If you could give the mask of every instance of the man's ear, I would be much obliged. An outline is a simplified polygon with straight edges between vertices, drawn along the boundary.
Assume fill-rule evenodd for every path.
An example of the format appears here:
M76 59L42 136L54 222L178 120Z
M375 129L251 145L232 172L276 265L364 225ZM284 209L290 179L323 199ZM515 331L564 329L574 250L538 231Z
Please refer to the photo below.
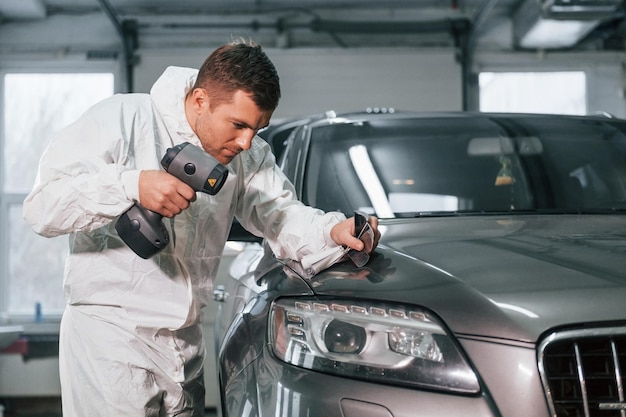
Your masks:
M191 102L193 110L197 113L201 113L203 110L209 106L209 98L207 92L202 88L195 88L191 93Z

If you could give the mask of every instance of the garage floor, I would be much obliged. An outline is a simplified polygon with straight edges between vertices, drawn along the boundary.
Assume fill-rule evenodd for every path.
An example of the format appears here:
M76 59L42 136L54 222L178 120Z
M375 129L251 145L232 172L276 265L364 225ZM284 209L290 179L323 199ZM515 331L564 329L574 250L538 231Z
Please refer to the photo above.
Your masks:
M31 414L19 412L17 413L5 412L4 414L0 414L0 417L62 417L62 415L57 413ZM217 412L214 410L207 410L205 417L217 417Z
M0 417L62 417L60 401L60 398L32 398L22 398L0 399ZM207 409L204 417L217 417L217 411L214 409Z
M4 414L0 414L0 417L62 417L62 415L57 413L31 414L25 414L21 412L15 413L5 412ZM217 412L214 410L208 410L205 415L205 417L217 417Z
M62 414L56 413L42 413L44 414L38 413L34 414L21 412L17 412L13 413L9 412L3 412L5 413L0 412L0 417L62 417ZM217 417L217 412L214 410L207 410L204 417Z

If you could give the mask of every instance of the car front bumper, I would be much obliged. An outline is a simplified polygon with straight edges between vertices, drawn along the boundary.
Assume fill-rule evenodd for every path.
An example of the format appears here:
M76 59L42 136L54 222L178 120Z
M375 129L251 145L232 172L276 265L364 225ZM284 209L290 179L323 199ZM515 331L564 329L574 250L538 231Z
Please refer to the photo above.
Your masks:
M452 395L444 393L419 390L340 377L299 368L280 361L266 347L255 361L230 382L224 393L224 417L275 416L303 417L308 416L343 417L414 417L439 415L473 417L500 416L489 398L482 394L474 395Z

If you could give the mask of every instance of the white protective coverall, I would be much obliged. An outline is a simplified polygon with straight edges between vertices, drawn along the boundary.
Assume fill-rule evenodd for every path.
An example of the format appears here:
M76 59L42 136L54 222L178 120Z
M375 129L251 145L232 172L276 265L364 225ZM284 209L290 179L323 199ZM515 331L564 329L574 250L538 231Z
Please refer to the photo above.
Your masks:
M80 118L57 135L43 154L34 188L24 202L24 217L37 233L49 237L68 233L70 250L64 274L64 292L67 304L61 324L60 357L64 417L202 415L204 403L202 376L204 348L200 322L203 307L211 300L212 286L233 217L254 234L265 237L277 257L301 261L304 268L322 269L337 261L344 252L330 237L330 228L346 217L339 213L327 213L308 207L297 201L293 187L278 168L268 145L260 137L255 137L249 150L237 155L228 166L229 176L222 189L214 197L200 192L187 210L171 219L163 218L170 235L170 243L162 252L147 260L139 257L119 238L114 228L115 220L138 200L138 178L140 170L162 169L159 162L168 148L186 141L202 147L187 121L184 110L185 94L192 88L197 72L193 69L169 67L157 81L149 94L116 95L95 105Z

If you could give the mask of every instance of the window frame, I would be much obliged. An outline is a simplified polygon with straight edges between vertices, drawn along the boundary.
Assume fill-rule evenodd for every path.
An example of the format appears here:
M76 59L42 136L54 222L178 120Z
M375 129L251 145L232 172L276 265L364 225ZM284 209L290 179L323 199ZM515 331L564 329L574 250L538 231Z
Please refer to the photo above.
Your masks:
M479 72L543 72L584 71L586 79L587 103L587 114L609 114L622 118L626 117L626 101L620 92L624 86L623 56L610 52L602 52L540 51L530 53L483 51L477 51L473 56L470 70L472 75L471 82L468 86L468 94L470 101L469 110L480 111L480 94L478 82Z
M492 74L496 77L505 75L532 76L540 77L544 75L554 76L556 74L570 73L580 75L584 78L582 85L584 92L584 111L580 113L566 113L574 115L582 115L589 114L589 86L588 73L583 69L577 68L557 70L559 69L541 70L524 68L515 70L501 70L495 71L481 70L477 75L478 81L478 101L479 111L484 112L503 112L514 113L519 112L553 114L560 114L561 112L558 108L551 111L547 111L539 109L535 110L526 109L524 110L500 109L484 109L482 101L483 97L483 89L480 80L481 75L486 74ZM553 95L552 91L549 95Z
M0 59L0 107L2 111L0 118L0 161L5 162L5 122L4 118L5 100L5 75L10 74L61 74L112 73L114 78L114 94L123 90L123 68L119 62L112 60L89 60L85 57L70 56L59 60L35 59ZM5 176L4 169L0 169L0 322L17 322L32 321L35 313L35 306L33 306L33 315L11 313L9 310L10 300L10 256L9 215L11 207L15 205L21 205L28 193L5 192ZM60 320L60 314L46 314L46 320Z

